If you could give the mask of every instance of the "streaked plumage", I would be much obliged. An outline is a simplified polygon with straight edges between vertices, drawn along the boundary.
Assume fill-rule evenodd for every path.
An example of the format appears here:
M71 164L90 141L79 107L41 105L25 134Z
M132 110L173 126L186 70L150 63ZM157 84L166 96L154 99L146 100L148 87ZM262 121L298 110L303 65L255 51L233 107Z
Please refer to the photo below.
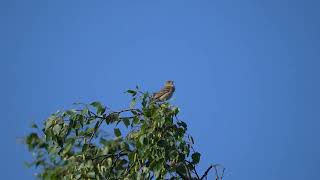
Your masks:
M158 92L153 94L153 95L152 99L158 101L165 101L171 98L175 90L175 85L174 87L173 81L166 81L165 86Z

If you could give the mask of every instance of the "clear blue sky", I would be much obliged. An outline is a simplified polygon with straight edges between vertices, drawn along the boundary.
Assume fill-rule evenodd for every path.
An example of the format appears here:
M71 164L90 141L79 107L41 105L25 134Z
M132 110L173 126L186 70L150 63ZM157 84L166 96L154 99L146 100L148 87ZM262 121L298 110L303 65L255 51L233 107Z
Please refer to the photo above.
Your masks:
M1 128L2 145L0 149L0 159L1 179L33 179L33 172L23 166L23 161L31 158L24 146L17 143L15 139L30 132L29 126L32 121L41 122L53 112L57 110L71 107L73 102L89 102L98 100L115 109L125 107L129 102L129 97L122 92L139 84L143 90L156 91L161 87L164 81L170 79L175 81L177 89L172 102L181 108L180 118L187 122L190 132L195 137L196 149L202 152L201 172L211 163L222 163L227 168L225 180L284 180L319 179L320 147L320 105L320 87L319 83L320 71L320 14L318 1L270 0L264 2L251 0L237 1L226 0L222 1L186 1L182 0L166 1L83 1L76 0L60 1L28 0L30 1L2 0L0 4L0 32Z

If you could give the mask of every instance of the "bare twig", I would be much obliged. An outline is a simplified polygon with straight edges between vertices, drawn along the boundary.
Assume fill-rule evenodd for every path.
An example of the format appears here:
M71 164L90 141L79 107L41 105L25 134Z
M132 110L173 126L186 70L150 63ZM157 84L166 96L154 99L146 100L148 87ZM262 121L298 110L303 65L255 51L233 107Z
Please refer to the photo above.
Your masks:
M222 180L222 179L224 175L225 169L222 165L218 164L214 164L216 165L210 165L200 179L201 180L202 180L208 176L209 171L213 168L215 169L216 176L216 180ZM219 166L223 167L222 174L220 178L217 167Z
M221 180L222 180L222 179L224 176L225 168L223 168L222 175L221 176Z
M205 172L200 179L201 180L203 180L206 176L207 178L207 176L209 172L214 166L212 165L211 164Z

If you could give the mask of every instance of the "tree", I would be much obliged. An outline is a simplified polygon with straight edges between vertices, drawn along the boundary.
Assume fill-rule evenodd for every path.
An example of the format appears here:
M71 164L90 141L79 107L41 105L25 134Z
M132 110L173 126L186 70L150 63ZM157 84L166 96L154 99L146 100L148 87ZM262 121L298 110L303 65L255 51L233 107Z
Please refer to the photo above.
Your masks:
M217 165L211 165L201 176L197 171L196 167L200 160L201 153L195 151L193 147L194 142L193 137L187 134L187 124L177 118L180 109L166 102L154 102L150 97L148 93L141 92L138 88L126 91L133 97L129 108L116 111L112 111L99 102L94 102L90 104L77 104L78 109L72 109L64 111L59 111L53 114L44 122L44 126L41 130L35 123L32 127L36 130L25 137L25 142L34 156L34 161L28 165L33 166L38 168L39 172L36 176L40 179L60 180L61 179L105 179L111 180L126 179L183 179L187 180L196 179L206 179L209 171L213 168L216 170L216 179L222 179L223 173L219 176L217 172ZM113 129L113 134L111 137L105 129Z

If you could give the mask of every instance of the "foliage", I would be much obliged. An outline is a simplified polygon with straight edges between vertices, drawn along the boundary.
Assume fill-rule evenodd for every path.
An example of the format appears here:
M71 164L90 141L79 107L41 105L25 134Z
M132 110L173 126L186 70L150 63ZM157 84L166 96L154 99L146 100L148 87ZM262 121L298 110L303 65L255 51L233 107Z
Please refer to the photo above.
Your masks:
M201 177L196 170L196 165L200 162L201 154L193 149L194 140L191 136L187 134L187 124L177 118L179 111L177 107L171 105L167 102L154 102L148 94L135 89L126 91L132 96L130 108L117 111L112 111L99 102L94 102L90 104L77 104L81 109L74 109L63 111L59 111L51 115L44 123L44 127L41 131L37 125L33 125L35 132L30 133L25 139L28 149L34 154L34 161L28 165L37 167L40 172L36 175L40 179L48 179L52 180L69 179L106 179L110 180L127 179L202 179L206 178L211 168L216 166L210 166ZM112 136L102 129L113 129L114 134Z

